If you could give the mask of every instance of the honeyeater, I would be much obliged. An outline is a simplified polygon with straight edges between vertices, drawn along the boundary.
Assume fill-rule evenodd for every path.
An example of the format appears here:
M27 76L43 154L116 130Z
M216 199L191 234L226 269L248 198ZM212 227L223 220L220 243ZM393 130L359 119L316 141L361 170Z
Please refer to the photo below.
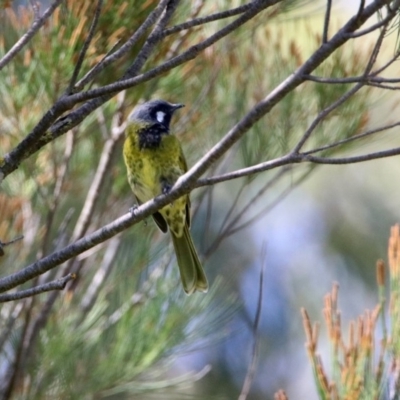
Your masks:
M168 193L179 177L187 171L187 164L179 141L176 136L170 134L170 123L173 113L185 105L181 104L172 104L162 100L153 100L136 106L128 117L126 131L126 138L123 149L124 158L127 169L128 181L139 205L159 195ZM189 195L184 195L153 214L153 218L158 227L165 233L170 230L184 291L189 295L197 290L205 293L208 289L208 283L190 234L190 202Z

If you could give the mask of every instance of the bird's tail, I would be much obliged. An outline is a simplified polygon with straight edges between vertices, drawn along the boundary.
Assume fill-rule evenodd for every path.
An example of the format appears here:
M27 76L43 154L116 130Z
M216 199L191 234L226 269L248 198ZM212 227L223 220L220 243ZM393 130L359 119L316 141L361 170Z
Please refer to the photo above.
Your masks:
M176 237L171 230L171 234L179 268L182 284L185 291L188 295L196 291L207 292L208 288L208 282L202 266L199 259L190 234L187 224L184 229L181 237Z

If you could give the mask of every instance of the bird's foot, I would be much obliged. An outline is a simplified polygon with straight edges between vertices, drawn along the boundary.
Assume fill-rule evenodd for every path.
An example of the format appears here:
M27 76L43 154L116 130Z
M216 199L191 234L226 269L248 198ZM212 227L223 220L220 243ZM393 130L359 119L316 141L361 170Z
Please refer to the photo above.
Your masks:
M167 194L171 191L172 185L171 185L167 183L163 183L162 188L162 194L166 195Z
M170 185L170 184L166 182L162 182L162 194L164 195L168 194L171 190L172 189L172 185ZM173 202L171 202L170 204L172 207L173 203Z

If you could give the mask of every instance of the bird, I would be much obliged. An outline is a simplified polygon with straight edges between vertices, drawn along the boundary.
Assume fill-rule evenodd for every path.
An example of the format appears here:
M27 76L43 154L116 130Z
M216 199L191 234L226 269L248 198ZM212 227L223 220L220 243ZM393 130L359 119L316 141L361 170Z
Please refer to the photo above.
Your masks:
M175 104L159 99L155 99L136 106L128 116L126 124L123 152L124 159L127 170L128 181L138 204L140 205L159 195L168 193L180 176L187 172L187 164L179 139L170 133L170 122L175 111L183 107L183 104ZM171 235L184 292L189 295L197 291L204 293L208 291L208 282L190 233L191 218L190 213L190 194L186 194L157 211L152 216L159 229L165 233L169 230Z

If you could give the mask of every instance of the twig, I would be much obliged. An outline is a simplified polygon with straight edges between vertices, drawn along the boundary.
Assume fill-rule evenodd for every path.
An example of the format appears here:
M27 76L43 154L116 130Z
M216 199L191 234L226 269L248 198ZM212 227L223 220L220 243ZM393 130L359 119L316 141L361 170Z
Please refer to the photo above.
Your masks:
M392 58L384 64L378 69L373 72L374 77L375 76L384 71L398 59L400 55L400 50L396 51ZM388 79L386 78L381 78L384 79Z
M180 31L189 29L196 26L203 25L207 23L231 17L246 12L253 6L252 1L248 3L232 9L220 12L203 17L196 18L181 24L165 29L161 34L164 37L176 33L180 32Z
M111 94L115 93L122 89L136 85L168 71L184 62L196 57L198 53L214 43L252 18L263 9L274 4L279 0L272 0L268 2L255 0L252 7L233 22L211 36L207 39L192 47L187 51L144 74L96 89L62 98L42 119L30 134L13 150L4 157L4 162L0 169L0 180L16 169L18 164L24 159L52 140L61 135L67 130L79 123L89 114L110 98ZM199 161L191 171L193 181L199 177L209 166L213 161L222 156L227 149L234 143L256 122L269 111L287 94L293 90L305 80L304 75L308 75L338 48L349 39L347 34L356 30L376 12L387 3L383 0L376 0L365 8L360 16L351 18L339 32L330 39L328 43L324 44L293 74L273 91L261 102L256 105L247 116L236 125L215 148ZM43 132L47 130L51 123L64 111L71 108L78 102L83 101L91 98L96 98L73 111L62 119L53 124L50 134L43 137L38 141Z
M96 300L99 291L114 265L115 257L119 248L121 241L121 236L112 238L108 244L107 248L104 255L103 260L101 265L95 274L86 292L83 296L80 307L81 307L82 315L86 315L87 313L92 307Z
M298 153L303 146L310 137L315 129L326 117L328 115L351 97L357 92L365 85L365 81L357 84L338 99L323 110L318 115L314 120L310 126L306 131L293 150L294 153ZM370 57L369 61L365 69L363 76L367 77L373 67L382 44L383 38L387 29L383 29L380 34L377 40L373 50Z
M111 171L111 167L110 167L116 147L120 139L123 135L122 129L118 135L109 135L109 137L104 144L103 148L97 168L91 184L84 204L80 215L74 229L72 237L75 240L83 236L87 230L100 194L100 190L107 175Z
M62 162L57 172L57 168L55 168L54 176L56 177L56 182L54 187L53 194L52 198L48 201L49 205L49 209L47 215L45 228L45 232L43 236L41 254L43 255L47 253L48 251L50 239L50 235L52 228L54 219L59 203L62 192L63 185L67 176L69 164L73 152L75 141L75 134L79 130L75 128L68 132L66 136L64 153ZM56 166L56 162L54 160L54 166ZM40 188L40 185L37 186Z
M134 76L139 72L153 50L155 46L162 38L158 36L161 33L172 17L179 3L179 0L170 0L167 5L165 9L156 23L154 28L148 37L146 41L140 50L134 61L125 73L122 79L130 78L130 77Z
M368 34L384 26L394 18L395 14L393 11L390 13L383 19L377 23L361 31L357 31L352 33L349 33L348 36L349 38L354 39Z
M376 152L363 155L357 156L338 158L327 158L312 156L308 155L304 157L304 160L314 163L319 164L331 164L335 165L356 163L368 161L383 158L395 156L400 154L400 147L398 147L393 149Z
M357 15L355 16L359 17L361 14L365 6L365 0L360 0L359 9L358 7Z
M263 217L262 216L266 214L275 207L280 204L281 204L284 199L297 187L307 178L311 171L307 171L306 173L299 178L281 193L270 203L268 204L255 214L239 225L234 226L226 232L226 237L231 236L237 232L244 229L252 224L257 220Z
M22 364L21 361L23 357L25 345L25 341L28 329L32 314L28 312L29 313L25 313L23 320L22 328L20 330L20 338L16 346L15 346L13 359L11 361L8 366L6 376L4 380L0 384L0 400L7 400L11 398L11 394L16 384L18 375ZM29 302L33 299L29 297L28 302ZM28 306L29 309L29 303Z
M206 186L235 179L246 176L253 175L257 173L273 169L282 166L303 161L302 160L302 157L294 154L286 154L286 155L254 165L219 175L200 179L195 182L194 187L199 187Z
M5 254L4 249L4 247L12 244L23 239L25 237L22 235L8 242L1 242L0 240L0 256L3 256Z
M74 112L79 115L74 124L69 115L57 120L63 113L72 107L77 102L66 102L73 96L63 96L47 111L32 131L10 152L4 156L4 165L0 170L0 185L3 178L17 168L21 161L28 157L45 145L81 122L86 116L108 100L112 96L104 97L86 105L86 113L82 113L83 107ZM169 0L162 0L159 5L135 33L136 41L140 38L141 34L156 20L163 10ZM51 124L61 130L60 134L55 134L54 130L48 131ZM121 48L121 52L127 52L130 48L127 42L127 47ZM134 38L132 37L129 43L133 42ZM105 59L103 67L107 64ZM47 135L42 134L47 131Z
M70 274L62 278L58 279L35 287L13 293L1 294L0 297L0 303L8 302L9 301L13 301L33 296L42 293L55 290L61 290L65 288L67 282L76 278L76 274Z
M0 343L0 350L1 352L4 346L4 345L8 339L13 330L14 325L16 321L19 317L23 309L23 303L12 303L12 309L9 313L7 318L7 322L1 326Z
M377 0L364 9L362 15L357 18L353 17L332 37L328 43L322 44L306 62L290 76L277 87L263 100L257 104L209 151L191 168L189 172L179 179L176 186L179 188L184 185L190 185L190 183L196 181L208 168L214 162L219 158L250 129L253 125L273 108L279 101L303 82L303 75L308 74L318 66L338 47L339 47L347 41L347 33L355 30L386 3L382 0Z
M252 358L250 363L248 369L243 385L241 392L237 400L246 400L250 390L254 377L256 371L258 351L259 338L258 331L261 314L262 310L263 298L263 287L264 273L266 253L266 248L263 244L262 253L262 261L260 269L259 288L257 306L255 318L253 328L253 341Z
M131 88L158 76L190 60L195 58L198 54L235 30L252 18L264 9L280 1L281 0L271 0L267 2L260 0L253 3L250 9L235 20L203 41L192 46L183 53L167 61L145 73L136 76L133 69L134 65L128 70L123 79L109 85L74 94L64 99L65 106L69 108L73 105L80 102L96 98L105 95L112 95L121 90ZM153 45L159 39L158 30L152 38ZM138 63L139 55L135 62ZM135 64L136 70L139 70L137 66Z
M249 209L250 205L255 203L261 198L263 194L277 183L281 179L284 174L290 170L290 167L286 166L281 169L271 180L267 181L249 201L239 210L226 227L226 223L227 219L226 217L217 235L212 244L205 253L205 257L209 257L221 244L224 240L246 226L248 221L244 222L239 226L235 227L235 226ZM259 213L249 219L252 220L256 219ZM244 189L245 185L241 187ZM235 202L238 197L233 201ZM233 208L231 206L231 211Z
M304 81L304 75L308 74L319 65L336 49L347 41L347 33L355 30L372 15L386 4L383 0L376 0L364 9L361 16L357 18L352 17L337 34L332 37L328 43L322 45L303 65L259 103L226 134L224 138L209 151L197 164L181 177L168 195L163 195L151 200L137 208L133 214L127 214L100 229L68 246L34 263L20 271L0 279L0 291L5 291L47 271L69 259L106 240L144 218L163 206L187 193L196 186L210 183L210 178L207 183L197 181L203 172L239 140L252 125L268 112L287 94L293 90ZM279 158L251 167L252 173L281 165L302 162L329 163L344 163L350 159L326 159L310 156L289 154ZM400 149L393 149L388 151L352 158L357 162L393 155L400 153ZM230 180L235 175L244 176L242 170L230 174ZM244 14L235 21L245 16L250 18L249 14ZM255 14L259 11L252 8L251 12ZM97 107L97 103L90 105L83 106ZM4 166L3 173L7 170L7 166ZM259 1L256 5L261 8ZM223 30L218 32L221 36ZM263 2L263 7L267 6Z
M317 126L333 111L345 102L362 88L366 83L360 82L348 91L337 100L321 111L311 124L297 144L293 150L293 152L298 153L314 131Z
M103 3L103 0L98 0L94 15L89 31L88 35L81 50L74 70L66 92L68 94L72 93L80 71L85 57L90 44L93 39L96 28L98 24L99 19Z
M371 82L372 83L368 83L368 86L375 87L382 89L389 90L396 90L394 91L400 90L400 86L395 86L387 85L379 83L375 83Z
M322 43L327 43L328 39L328 35L330 19L332 4L332 0L327 0L327 4L326 9L324 23L322 41Z
M106 57L101 61L87 74L77 83L76 88L78 91L82 88L94 78L98 74L103 70L109 65L122 57L136 45L139 40L151 26L155 23L162 13L168 4L170 0L161 0L154 10L152 11L141 25L135 32L127 41L127 42L116 51L110 55Z
M364 82L366 84L375 83L379 84L382 83L400 83L400 78L392 78L376 77L371 74L367 76L348 77L338 78L328 78L320 77L313 75L304 75L305 80L326 84L343 84L356 83L360 83Z
M93 78L105 68L104 64L108 59L110 55L114 53L114 51L119 44L121 40L122 39L120 39L115 42L99 62L92 67L74 87L74 93L75 93L83 89L83 87L91 81L93 80Z
M4 68L22 49L33 37L44 24L47 20L53 13L63 0L55 0L46 10L40 18L35 18L34 22L32 23L31 27L14 45L0 60L0 70Z
M19 271L9 275L0 279L0 293L6 291L35 277L46 272L54 267L112 237L152 214L159 209L185 194L189 192L194 186L205 186L212 177L202 182L193 182L187 185L174 186L168 194L158 196L135 209L134 213L128 213L90 234L82 238L60 250L49 255L41 259ZM299 154L289 154L278 159L263 163L264 169L269 169L277 165L283 165L302 162L310 162L318 164L347 164L367 161L375 159L384 158L400 154L400 147L397 148L368 154L359 156L343 158L325 158ZM257 166L244 169L247 173L249 169L260 170L262 164L258 164ZM221 181L221 177L218 177L218 181ZM233 174L238 174L236 170ZM243 169L240 174L242 177Z
M374 135L373 134L382 132L398 126L400 126L400 122L397 122L392 124L377 128L369 130L363 133L356 135L350 137L331 144L319 147L308 151L302 152L303 155L313 154L339 146L368 136Z

